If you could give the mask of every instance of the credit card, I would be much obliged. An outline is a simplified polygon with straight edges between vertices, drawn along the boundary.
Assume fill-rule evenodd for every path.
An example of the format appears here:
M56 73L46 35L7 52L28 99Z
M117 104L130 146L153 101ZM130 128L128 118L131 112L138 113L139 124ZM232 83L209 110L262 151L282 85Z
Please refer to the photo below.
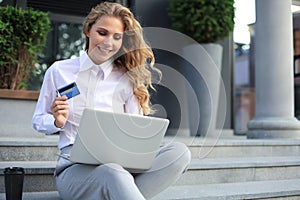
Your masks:
M70 98L71 100L71 98L76 96L80 94L79 90L76 83L74 82L72 83L67 85L63 87L58 89L59 95L62 96L67 96L69 100Z

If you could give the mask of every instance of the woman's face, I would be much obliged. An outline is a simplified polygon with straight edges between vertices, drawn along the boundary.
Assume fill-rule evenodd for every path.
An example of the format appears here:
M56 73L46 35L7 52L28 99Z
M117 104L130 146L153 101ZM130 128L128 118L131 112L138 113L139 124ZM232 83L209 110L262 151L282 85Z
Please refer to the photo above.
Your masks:
M87 37L89 37L89 45L88 54L92 61L96 64L101 64L109 59L118 52L122 45L122 41L124 29L124 25L120 17L107 16L103 16L98 18L96 22L92 26L90 30L86 34Z

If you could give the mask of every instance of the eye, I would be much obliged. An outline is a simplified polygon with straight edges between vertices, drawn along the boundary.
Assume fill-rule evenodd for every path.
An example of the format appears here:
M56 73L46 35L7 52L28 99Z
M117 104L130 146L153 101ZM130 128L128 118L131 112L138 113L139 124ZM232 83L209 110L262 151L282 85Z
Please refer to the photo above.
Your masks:
M99 35L104 36L107 34L105 31L97 31Z
M122 39L122 34L115 34L114 37L115 40L119 40Z

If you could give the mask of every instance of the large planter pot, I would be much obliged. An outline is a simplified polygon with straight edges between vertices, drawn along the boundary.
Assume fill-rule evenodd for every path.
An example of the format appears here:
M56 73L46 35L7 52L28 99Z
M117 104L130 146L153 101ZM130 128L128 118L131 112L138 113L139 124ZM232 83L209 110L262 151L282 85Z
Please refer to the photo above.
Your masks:
M31 126L31 121L34 111L39 94L39 91L32 91L12 90L0 89L0 119L1 123L0 128L0 137L10 138L17 137L27 138L28 137L43 137L43 134L37 133Z
M222 46L218 44L204 44L200 46L199 44L191 44L193 45L186 46L183 50L183 55L187 58L192 58L193 64L185 67L185 75L187 78L193 89L194 94L190 94L191 91L187 91L187 96L191 97L196 95L196 101L194 100L189 102L189 123L191 131L191 135L196 136L206 136L210 133L213 133L216 129L217 112L218 108L219 96L221 77L222 55ZM190 100L192 98L187 98Z

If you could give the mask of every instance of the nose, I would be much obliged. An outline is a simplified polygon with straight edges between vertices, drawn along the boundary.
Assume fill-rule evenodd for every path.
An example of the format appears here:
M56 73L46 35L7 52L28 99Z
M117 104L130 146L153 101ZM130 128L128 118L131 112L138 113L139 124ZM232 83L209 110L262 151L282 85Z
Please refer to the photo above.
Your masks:
M107 48L108 47L112 45L112 38L110 37L109 37L105 38L105 40L103 42L103 46L104 44Z

